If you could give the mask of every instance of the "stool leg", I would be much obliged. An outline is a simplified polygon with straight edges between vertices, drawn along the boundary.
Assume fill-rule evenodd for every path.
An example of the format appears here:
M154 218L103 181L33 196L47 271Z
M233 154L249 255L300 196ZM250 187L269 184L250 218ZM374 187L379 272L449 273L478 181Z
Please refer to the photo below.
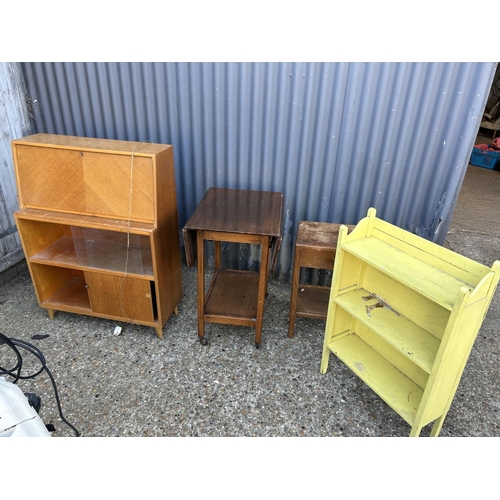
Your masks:
M299 281L300 273L300 248L296 247L295 249L291 289L290 310L289 320L288 339L293 337L296 315Z

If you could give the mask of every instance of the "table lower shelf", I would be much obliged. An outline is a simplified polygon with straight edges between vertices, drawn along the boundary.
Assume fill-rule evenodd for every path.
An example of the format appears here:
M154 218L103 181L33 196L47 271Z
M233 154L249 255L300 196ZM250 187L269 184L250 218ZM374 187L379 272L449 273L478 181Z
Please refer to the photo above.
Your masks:
M245 326L255 326L257 319L258 291L259 291L259 272L222 269L215 272L209 289L206 296L204 312L204 319L206 322L230 324Z
M297 300L296 315L303 317L321 319L326 319L327 315L328 305L330 293L330 286L303 285L299 285L298 289Z
M359 337L354 333L345 335L336 338L328 344L329 350L333 353L344 363L408 423L413 425L423 394L423 390Z

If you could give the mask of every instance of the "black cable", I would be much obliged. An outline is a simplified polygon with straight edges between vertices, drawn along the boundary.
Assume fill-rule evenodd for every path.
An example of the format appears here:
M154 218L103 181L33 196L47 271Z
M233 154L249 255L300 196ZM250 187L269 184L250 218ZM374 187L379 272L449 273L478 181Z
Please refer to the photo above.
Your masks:
M5 374L14 377L13 383L17 383L20 377L20 373L22 366L22 357L19 351L13 342L9 338L4 335L0 333L0 344L6 343L15 353L17 358L17 363L12 369L8 370L0 366L0 373L1 375ZM16 375L12 374L16 371Z
M21 379L30 379L35 377L45 371L49 377L52 383L60 417L75 433L78 438L80 435L79 431L71 424L67 421L63 415L57 388L54 378L47 366L45 358L40 349L33 345L25 341L8 337L1 333L0 334L0 345L4 343L8 345L15 353L17 358L17 363L12 369L6 369L0 366L0 375L8 375L14 378L13 384L14 383ZM21 373L23 361L22 356L18 348L19 347L25 349L39 360L41 364L41 368L36 372L30 375L23 376Z

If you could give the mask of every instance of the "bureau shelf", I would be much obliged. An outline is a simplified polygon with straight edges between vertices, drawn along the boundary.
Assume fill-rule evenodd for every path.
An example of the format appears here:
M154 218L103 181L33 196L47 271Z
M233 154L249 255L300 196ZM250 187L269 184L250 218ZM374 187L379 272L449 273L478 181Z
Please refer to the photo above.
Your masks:
M154 279L152 264L151 249L146 246L127 248L126 242L111 242L107 240L94 241L90 245L87 240L76 240L71 237L63 236L29 258L29 262L83 270L88 269L100 270L115 274L125 274L146 279ZM90 256L86 249L87 243L91 249ZM81 251L77 252L76 248L81 247Z
M78 311L83 314L91 314L92 310L90 304L89 296L86 287L86 281L82 278L72 277L72 278L42 303L42 306L51 309L57 309L61 310L65 309L71 311Z
M350 234L346 226L340 227L329 300L320 372L324 374L328 369L329 358L332 353L347 366L411 426L410 436L419 436L423 427L433 422L431 436L438 436L451 404L478 331L487 312L500 277L500 261L496 261L490 268L377 218L375 209L371 208Z

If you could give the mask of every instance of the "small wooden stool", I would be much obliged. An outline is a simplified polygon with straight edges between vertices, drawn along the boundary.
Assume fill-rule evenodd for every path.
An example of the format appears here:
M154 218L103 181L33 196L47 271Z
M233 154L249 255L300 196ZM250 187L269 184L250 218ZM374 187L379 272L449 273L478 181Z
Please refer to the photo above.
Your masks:
M330 290L329 286L299 284L300 271L301 267L332 270L335 257L339 229L342 224L300 221L298 227L295 248L291 292L288 338L292 338L293 334L296 316L320 319L326 319ZM347 225L350 233L356 225Z

